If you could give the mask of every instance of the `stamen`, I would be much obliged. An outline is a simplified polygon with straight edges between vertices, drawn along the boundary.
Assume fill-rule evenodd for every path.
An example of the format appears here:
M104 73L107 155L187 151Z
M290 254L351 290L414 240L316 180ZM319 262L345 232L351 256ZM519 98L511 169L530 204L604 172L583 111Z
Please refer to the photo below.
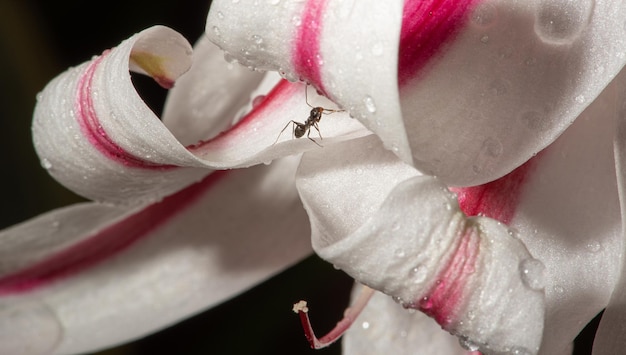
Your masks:
M374 290L368 287L364 286L359 296L352 306L347 308L344 313L344 317L336 325L330 332L320 338L316 337L308 316L308 309L306 301L300 301L293 306L294 313L298 313L305 333L305 335L311 346L311 348L318 349L326 347L338 340L350 327L365 307L369 301L374 292Z

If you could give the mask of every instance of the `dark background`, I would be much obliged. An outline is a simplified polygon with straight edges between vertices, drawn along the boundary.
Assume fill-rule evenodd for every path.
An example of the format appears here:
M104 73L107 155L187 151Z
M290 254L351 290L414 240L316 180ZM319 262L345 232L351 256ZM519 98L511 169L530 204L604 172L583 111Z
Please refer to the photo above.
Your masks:
M0 229L4 228L54 208L77 202L81 199L54 182L41 167L32 147L30 135L30 122L36 95L48 81L67 68L82 62L149 26L157 24L167 25L180 32L192 43L203 33L209 2L194 0L164 1L134 0L112 0L97 2L78 0L0 0L0 146L2 165L0 180L2 191L0 206ZM311 316L319 335L330 329L341 316L347 303L351 279L314 256L310 258L256 288L222 305L144 339L99 353L103 355L170 354L339 354L340 346L336 344L327 349L315 351L309 349L296 315L291 312L291 303L306 298L313 309ZM140 91L156 112L160 110L165 92L143 80L139 80ZM577 344L576 354L590 354L590 341L594 331L592 326L585 332L585 340Z

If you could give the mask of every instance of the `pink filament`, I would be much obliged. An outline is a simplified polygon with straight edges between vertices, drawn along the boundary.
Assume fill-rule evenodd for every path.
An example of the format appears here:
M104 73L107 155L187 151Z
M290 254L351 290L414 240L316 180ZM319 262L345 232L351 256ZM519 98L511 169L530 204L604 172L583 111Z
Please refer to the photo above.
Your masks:
M308 316L308 310L297 310L304 330L306 339L310 342L311 348L318 349L326 347L337 341L351 326L370 300L374 292L374 290L368 287L364 286L359 296L352 306L346 309L343 317L330 332L320 338L317 338L314 332Z

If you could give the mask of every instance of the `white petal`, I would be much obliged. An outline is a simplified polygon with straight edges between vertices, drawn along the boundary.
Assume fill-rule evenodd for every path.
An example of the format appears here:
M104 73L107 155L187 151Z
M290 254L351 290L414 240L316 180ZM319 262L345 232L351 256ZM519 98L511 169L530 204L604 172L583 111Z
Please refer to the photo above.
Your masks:
M57 180L76 192L95 200L128 203L157 200L186 186L207 174L206 168L217 169L249 166L311 149L319 149L318 145L308 140L291 141L289 129L280 140L289 140L284 144L274 144L282 129L291 127L291 120L305 121L310 112L305 99L304 85L279 82L272 91L230 130L210 141L203 141L193 146L184 147L141 99L132 84L129 73L129 61L143 64L160 83L171 84L182 71L180 62L189 64L192 49L179 34L167 28L158 26L135 35L111 51L61 75L51 82L42 93L34 115L33 131L35 144L42 163ZM357 121L349 119L345 112L338 112L323 121L325 142L369 134ZM222 73L218 71L217 78L229 78L240 77L235 73ZM249 92L250 82L245 78L240 89L244 93ZM174 107L167 116L185 115L187 111L177 112ZM213 121L227 121L231 119L229 110L224 110L229 117ZM204 78L204 85L211 86L210 78ZM319 105L313 94L311 104ZM226 97L234 100L231 89ZM312 139L317 132L312 126ZM189 90L185 83L182 91Z
M525 165L502 178L486 185L464 189L461 195L461 205L468 214L480 214L498 218L512 227L534 257L542 261L546 268L546 323L541 354L568 353L574 339L589 321L605 307L619 275L620 246L622 242L621 219L612 142L615 131L615 113L623 101L614 92L619 81L608 87L559 139Z
M326 154L307 153L299 170L298 187L312 224L313 247L319 255L343 270L360 282L395 297L407 307L419 309L432 316L448 331L469 339L483 350L494 353L503 353L513 349L533 353L539 349L543 324L543 265L533 258L520 241L510 236L506 227L488 218L465 218L447 188L432 177L418 176L418 172L381 148L375 139L364 138L342 144ZM354 188L340 190L348 184Z
M504 175L555 140L594 99L621 69L626 61L626 7L622 1L512 1L490 0L476 3L476 7L450 42L422 67L401 88L402 108L416 166L423 171L437 176L450 185L476 185ZM427 16L429 9L420 9L424 24L411 27L424 37L417 41L427 45L438 32L421 33L433 20ZM444 25L447 20L446 9L434 11L433 18L442 17L439 21ZM416 60L425 55L423 50L415 50ZM441 2L431 1L433 7ZM411 28L404 25L403 32ZM453 7L451 3L441 8Z
M0 330L12 325L19 326L19 338L9 339L3 336L0 350L31 343L33 348L61 354L87 352L146 335L227 299L272 275L310 253L307 220L292 183L297 160L291 159L249 169L218 173L222 178L204 181L143 209L94 204L82 205L52 212L0 233L3 267L3 274L0 278ZM29 323L36 326L32 332L21 332Z
M177 81L175 87L169 92L163 114L163 122L183 145L188 145L212 137L231 126L241 108L248 104L251 94L261 81L264 75L227 62L223 59L223 52L208 41L207 37L202 36L194 47L194 62L190 70Z
M604 312L595 338L593 350L593 355L607 355L621 352L626 346L625 340L623 336L626 323L626 292L626 265L623 261L626 247L624 240L624 221L626 221L626 199L624 194L626 185L626 72L623 70L615 81L614 101L608 103L607 111L615 115L617 126L615 130L614 147L616 166L616 172L621 211L621 231L615 224L615 239L621 243L615 243L615 248L621 252L621 266L618 270L620 274L613 289L609 303ZM620 259L616 254L612 260L616 261Z
M210 38L243 64L257 68L281 71L286 77L309 81L380 137L385 145L405 161L451 185L475 185L496 179L513 170L556 139L622 68L626 60L626 34L623 23L626 7L618 0L597 3L591 0L572 2L541 0L518 2L491 0L479 2L467 0L458 1L422 0L399 2L360 1L283 3L276 5L254 1L234 2L223 0L214 2L207 22L207 32Z
M407 161L411 160L399 105L397 73L398 34L401 26L403 1L376 1L372 0L342 1L285 2L275 5L267 2L222 0L213 2L207 21L207 34L209 38L242 64L259 69L279 71L290 80L303 80L310 83L358 119L369 129L379 135L388 146Z
M459 346L459 342L457 338L442 330L437 323L420 312L405 309L395 302L389 296L379 293L375 293L364 310L359 316L353 325L344 336L342 342L344 355L361 355L398 354L430 355L434 354L457 355L463 355L469 353ZM357 291L360 286L354 287Z

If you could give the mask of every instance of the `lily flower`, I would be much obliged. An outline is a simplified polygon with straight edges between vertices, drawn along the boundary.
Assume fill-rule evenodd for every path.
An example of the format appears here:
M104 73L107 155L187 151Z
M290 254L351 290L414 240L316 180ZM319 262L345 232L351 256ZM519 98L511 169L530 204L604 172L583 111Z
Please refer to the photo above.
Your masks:
M343 342L346 354L410 353L569 354L575 337L592 318L607 307L596 339L595 354L614 354L625 347L620 331L624 326L623 202L626 35L626 6L620 1L499 1L495 0L289 1L216 0L207 19L207 35L192 48L177 32L162 26L152 27L53 80L39 96L33 122L33 138L43 166L62 184L95 202L59 209L0 232L2 260L0 295L11 324L2 344L8 352L79 353L138 338L231 297L306 256L313 251L367 287L364 298L354 297L363 314L350 310L339 328L349 329ZM173 87L161 121L143 102L131 83L129 71L147 74L164 87ZM312 342L322 346L337 338L338 332L317 340L308 329Z

